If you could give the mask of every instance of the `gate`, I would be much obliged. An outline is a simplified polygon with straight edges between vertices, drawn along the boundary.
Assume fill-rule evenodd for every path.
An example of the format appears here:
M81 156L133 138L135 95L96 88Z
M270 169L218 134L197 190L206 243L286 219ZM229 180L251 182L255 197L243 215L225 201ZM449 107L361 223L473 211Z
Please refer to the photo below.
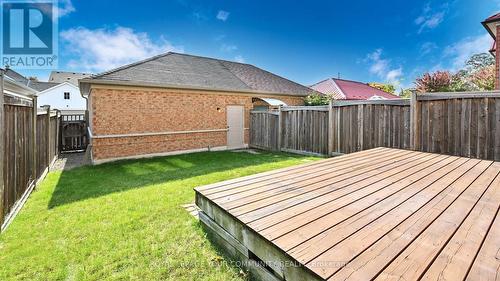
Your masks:
M70 152L85 151L87 146L88 141L87 130L87 122L83 113L78 115L61 115L60 129L61 135L61 141L60 146L61 152Z

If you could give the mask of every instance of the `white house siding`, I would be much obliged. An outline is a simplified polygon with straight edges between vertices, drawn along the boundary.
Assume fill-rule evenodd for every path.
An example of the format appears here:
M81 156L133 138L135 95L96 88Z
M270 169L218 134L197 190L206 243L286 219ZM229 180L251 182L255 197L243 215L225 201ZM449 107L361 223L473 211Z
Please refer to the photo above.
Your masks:
M79 88L69 83L65 82L56 86L39 93L38 96L38 102L37 102L39 106L50 105L51 108L57 109L63 111L82 111L82 112L86 110L86 101L80 94ZM64 95L65 91L70 93L70 99L64 99Z

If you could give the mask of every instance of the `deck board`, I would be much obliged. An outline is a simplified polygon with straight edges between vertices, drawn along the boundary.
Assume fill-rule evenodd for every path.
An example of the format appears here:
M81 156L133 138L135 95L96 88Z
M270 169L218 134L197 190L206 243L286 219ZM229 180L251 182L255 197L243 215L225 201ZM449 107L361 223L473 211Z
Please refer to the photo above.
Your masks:
M252 179L245 183L234 184L223 190L219 190L215 193L206 194L209 199L222 204L225 202L232 202L237 199L243 198L258 194L262 191L266 191L267 192L283 186L284 186L283 181L292 182L296 184L302 181L318 177L328 178L332 176L332 166L335 166L335 172L340 174L348 172L346 169L352 168L352 161L358 161L361 156L344 159L343 161L329 162L321 162L321 164L316 166L308 166L303 169L298 170L294 169L275 175L271 178L266 177ZM366 163L369 165L374 163L370 159L374 158L379 159L387 159L389 155L403 152L396 152L392 151L386 152L381 151L371 154L369 159L361 160L360 165Z
M384 172L384 170L378 169L364 174L360 177L355 176L337 184L332 188L338 187L340 189L325 193L318 193L306 194L262 208L247 214L240 216L241 220L253 228L260 231L287 220L288 219L297 216L306 212L310 212L318 208L322 208L328 204L334 204L335 201L354 192L368 192L374 188L373 184L384 179L383 177L403 178L413 173L413 169L417 169L423 165L428 165L424 162L429 161L433 162L444 160L434 155L428 155L411 161L408 163L397 162L386 166L389 172Z
M313 171L299 172L295 172L293 176L279 177L277 182L270 184L261 184L235 193L232 189L222 193L228 194L222 197L208 197L216 203L228 209L246 205L250 202L256 202L270 194L275 195L293 190L293 188L307 187L308 189L312 189L311 185L319 183L324 184L329 181L336 180L339 178L345 178L345 175L350 175L354 172L352 162L348 162L336 163L316 169ZM383 154L372 157L384 163L396 158L404 159L404 154L400 151L399 154L387 153L390 155ZM353 159L350 161L358 161L358 169L366 170L373 169L373 166L380 166L381 164L374 165L373 161L366 159ZM331 171L334 166L335 170Z
M205 216L224 229L226 236L231 235L258 259L271 263L269 268L278 279L295 280L313 279L320 280L420 280L475 280L479 279L494 280L499 277L500 221L498 213L500 205L500 163L483 160L387 148L378 148L352 154L196 188L197 202ZM277 266L290 261L298 266Z
M237 215L242 215L267 206L270 206L288 199L293 198L305 194L310 194L313 192L319 192L322 190L334 190L338 189L333 185L339 182L361 178L366 178L368 172L378 169L382 169L387 165L397 162L399 160L404 159L405 155L391 156L392 158L386 161L378 160L377 164L368 166L362 165L359 169L351 167L349 171L333 171L325 177L319 177L311 179L309 182L285 183L282 188L286 191L282 193L277 193L275 189L270 192L271 193L263 192L258 196L254 196L259 199L250 198L249 200L238 200L232 204L222 204L220 205L226 209L231 210L231 213Z
M324 232L310 240L292 249L290 253L300 261L306 263L341 242L345 239L350 238L346 243L355 240L355 237L361 237L374 228L382 229L378 225L384 225L388 226L398 223L415 212L435 197L448 186L442 182L451 178L459 177L460 170L457 170L444 180L421 186L420 188L411 188L407 189L399 195L371 207L342 223ZM471 167L473 163L465 163L467 160L459 161L452 163L460 166L464 169Z
M442 280L462 280L466 277L468 269L471 267L475 257L479 250L494 220L500 205L500 188L490 188L495 185L500 186L500 176L497 176L495 180L490 187L482 197L462 225L436 259L432 264L421 280L435 280L439 278ZM500 166L499 162L493 165Z
M292 232L283 232L289 228L284 225L278 229L274 229L269 237L279 237L281 242L285 237L288 240L296 240L292 236L299 236L302 238L312 238L334 225L343 221L363 210L399 194L407 188L415 185L416 178L419 178L421 171L415 175L410 176L391 184L390 180L386 179L370 186L368 191L374 191L367 194L364 192L360 194L354 193L342 199L333 206L326 206L311 214L303 217L299 216L293 218L289 221L295 221L298 219L309 219L306 224L297 229ZM433 165L429 169L441 171L439 168L444 167L450 162L439 162ZM445 160L452 161L449 157ZM417 186L421 183L417 181Z

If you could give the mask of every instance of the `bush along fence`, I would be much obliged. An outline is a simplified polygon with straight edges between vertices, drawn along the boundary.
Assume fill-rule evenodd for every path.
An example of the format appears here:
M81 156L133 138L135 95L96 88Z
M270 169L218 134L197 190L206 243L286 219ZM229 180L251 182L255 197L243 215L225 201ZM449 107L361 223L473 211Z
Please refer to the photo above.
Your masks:
M0 85L0 121L2 125L0 129L0 155L3 157L0 162L0 230L3 231L13 219L39 181L44 178L50 166L57 157L58 149L59 118L58 113L47 108L37 110L36 97L31 98L19 96L4 94Z
M381 146L395 148L408 149L500 161L500 92L483 92L481 93L438 93L413 95L411 99L360 101L332 101L329 106L319 106L283 107L277 112L251 112L250 146L261 149L327 156L349 153Z

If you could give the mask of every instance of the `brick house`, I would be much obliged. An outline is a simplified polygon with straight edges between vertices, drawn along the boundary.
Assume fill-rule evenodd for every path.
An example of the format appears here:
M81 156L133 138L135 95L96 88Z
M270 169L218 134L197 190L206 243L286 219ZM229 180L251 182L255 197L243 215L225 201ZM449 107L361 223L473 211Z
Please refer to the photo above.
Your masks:
M492 37L493 37L494 41L490 50L490 53L494 56L496 61L495 74L495 89L500 91L500 49L496 47L500 45L500 36L496 36L500 34L500 13L491 16L482 22L482 24Z
M247 146L249 137L249 114L252 109L284 104L289 105L303 105L303 98L313 91L311 89L251 65L203 57L174 53L168 53L80 80L80 88L83 96L87 98L91 142L89 146L93 163L99 163L121 159L134 158L212 150L236 149Z

